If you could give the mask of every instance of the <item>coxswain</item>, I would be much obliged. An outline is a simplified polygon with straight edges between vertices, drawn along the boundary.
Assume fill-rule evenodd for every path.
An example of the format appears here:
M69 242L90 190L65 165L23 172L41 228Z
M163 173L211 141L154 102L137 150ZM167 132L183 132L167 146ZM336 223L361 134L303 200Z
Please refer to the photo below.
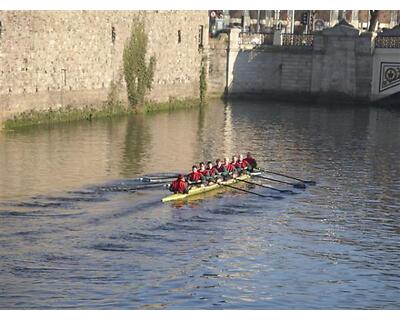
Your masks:
M188 184L185 180L184 176L181 174L179 174L176 180L172 182L169 188L170 191L176 193L187 193L188 191Z
M250 171L253 171L256 167L257 169L257 163L256 161L252 156L250 152L249 153L248 151L247 156L244 160L248 162Z
M189 184L195 184L200 183L204 184L205 180L204 176L198 171L198 167L195 165L193 165L192 170L192 172L188 174L187 179Z

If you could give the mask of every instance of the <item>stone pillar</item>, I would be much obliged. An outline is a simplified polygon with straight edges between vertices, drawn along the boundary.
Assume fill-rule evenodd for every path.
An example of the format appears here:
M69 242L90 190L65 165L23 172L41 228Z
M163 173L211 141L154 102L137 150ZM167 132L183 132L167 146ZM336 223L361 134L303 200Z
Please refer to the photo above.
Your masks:
M275 30L274 33L273 41L273 45L277 45L282 46L283 41L282 40L282 30Z
M234 67L239 50L239 35L241 31L239 28L232 28L229 33L228 52L227 57L228 61L227 62L226 83L225 93L228 94L231 92L231 88L233 80L233 76Z
M356 49L360 31L348 23L343 20L332 28L322 30L319 37L315 39L313 50L312 81L310 90L314 93L330 95L333 96L356 97L359 92L357 92L357 71L358 59Z

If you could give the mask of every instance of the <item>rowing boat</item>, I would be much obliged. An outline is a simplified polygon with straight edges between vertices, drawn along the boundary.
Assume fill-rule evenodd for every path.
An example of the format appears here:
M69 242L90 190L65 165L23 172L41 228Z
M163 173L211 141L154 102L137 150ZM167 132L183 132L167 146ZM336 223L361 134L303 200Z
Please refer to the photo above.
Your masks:
M240 182L240 180L247 180L251 178L251 176L259 175L262 173L260 172L251 172L253 173L242 175L237 179L232 179L218 183L214 183L210 185L205 186L203 185L191 188L188 193L183 193L185 194L180 193L172 194L164 198L160 201L165 202L176 201L180 200L184 200L195 195L197 195L212 191L221 188L225 185L230 185L235 184Z

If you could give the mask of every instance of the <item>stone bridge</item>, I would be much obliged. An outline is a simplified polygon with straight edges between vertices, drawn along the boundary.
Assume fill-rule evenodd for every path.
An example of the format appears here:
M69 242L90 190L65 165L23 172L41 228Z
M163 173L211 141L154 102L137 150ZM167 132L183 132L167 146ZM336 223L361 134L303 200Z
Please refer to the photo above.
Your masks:
M232 29L229 35L224 39L210 41L210 89L212 93L225 92L228 96L257 95L300 98L310 98L319 97L320 99L370 102L380 100L396 94L400 91L400 36L399 27L384 31L378 34L370 32L362 32L346 22L342 21L331 28L322 30L311 35L299 35L281 34L279 30L273 34L263 34L245 35L241 34L239 29Z

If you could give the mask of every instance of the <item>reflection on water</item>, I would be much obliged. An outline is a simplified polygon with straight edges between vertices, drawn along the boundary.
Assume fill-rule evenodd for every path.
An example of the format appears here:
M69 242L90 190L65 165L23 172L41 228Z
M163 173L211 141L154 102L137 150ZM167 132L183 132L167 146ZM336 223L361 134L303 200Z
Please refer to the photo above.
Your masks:
M295 105L282 103L235 102L225 106L218 101L205 108L50 126L0 133L0 308L51 308L230 309L387 308L399 308L400 236L400 111L373 108ZM186 171L195 161L212 159L252 150L261 165L291 175L317 180L318 184L294 195L284 195L284 200L272 200L234 191L228 191L180 205L163 204L159 201L166 193L161 186L143 187L135 177L163 172ZM255 187L254 191L268 195L277 195L272 191Z

